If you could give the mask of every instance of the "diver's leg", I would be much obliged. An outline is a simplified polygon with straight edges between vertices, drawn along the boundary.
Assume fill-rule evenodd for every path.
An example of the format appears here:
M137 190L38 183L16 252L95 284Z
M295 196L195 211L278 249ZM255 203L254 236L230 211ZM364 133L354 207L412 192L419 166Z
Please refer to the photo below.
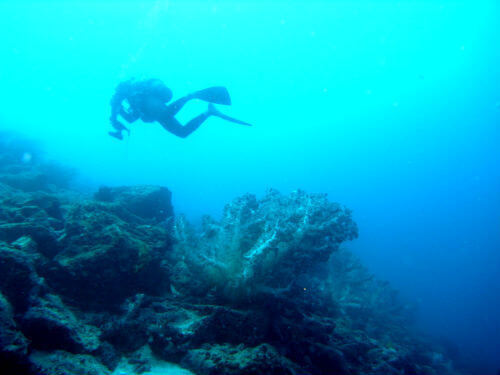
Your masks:
M190 94L175 101L169 105L167 105L168 111L171 116L175 116L182 108L187 102L193 99L194 99L194 95Z
M248 126L252 126L251 124L234 118L226 115L217 110L213 104L209 103L207 112L211 115L216 116L227 121L228 121L239 124Z
M173 117L167 118L169 119L163 121L159 121L163 128L175 135L182 138L186 138L188 136L193 132L198 129L201 124L212 115L208 112L203 113L189 121L186 125L182 126L177 119Z

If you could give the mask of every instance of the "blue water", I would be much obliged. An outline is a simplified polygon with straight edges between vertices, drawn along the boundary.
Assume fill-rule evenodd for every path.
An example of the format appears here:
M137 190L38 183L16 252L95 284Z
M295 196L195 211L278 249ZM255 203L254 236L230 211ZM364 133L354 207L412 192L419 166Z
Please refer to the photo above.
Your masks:
M478 374L494 373L500 366L500 115L500 7L496 1L343 2L325 1L31 1L0 1L0 96L0 129L14 129L42 142L50 156L80 170L81 183L92 188L101 184L162 184L172 189L176 211L185 213L195 223L203 213L219 215L225 202L246 192L261 194L271 186L286 193L297 188L326 194L351 208L360 229L360 238L349 245L378 277L389 280L405 298L418 304L420 325L430 335L450 341L459 348L470 368ZM133 77L162 79L177 97L215 84L228 87L234 105L221 111L255 124L250 128L211 118L186 140L174 137L156 124L133 123L131 136L121 142L108 136L109 101L119 81ZM206 103L189 103L178 117L183 123L206 109Z

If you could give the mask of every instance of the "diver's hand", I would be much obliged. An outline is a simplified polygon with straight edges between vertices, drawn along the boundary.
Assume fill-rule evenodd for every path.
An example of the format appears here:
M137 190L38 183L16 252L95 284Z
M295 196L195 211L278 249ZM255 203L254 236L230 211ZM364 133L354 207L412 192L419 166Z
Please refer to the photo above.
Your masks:
M112 125L115 130L120 131L124 130L128 132L129 132L129 129L124 126L126 125L124 125L114 117L111 117L110 120L111 125Z
M112 131L108 132L108 134L109 135L119 140L123 140L123 136L121 131Z

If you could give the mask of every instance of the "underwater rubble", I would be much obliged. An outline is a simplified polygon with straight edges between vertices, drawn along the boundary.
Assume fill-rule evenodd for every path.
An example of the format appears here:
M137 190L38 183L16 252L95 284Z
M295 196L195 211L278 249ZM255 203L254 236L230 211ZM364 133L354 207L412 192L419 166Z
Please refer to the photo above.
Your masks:
M285 196L272 189L262 198L247 194L227 204L220 220L204 217L200 228L195 228L181 215L174 215L170 190L155 186L101 187L93 196L70 189L71 170L45 163L33 144L7 134L0 134L0 367L2 374L179 374L219 375L249 374L328 374L349 375L458 374L440 347L428 341L412 328L412 309L400 301L396 292L385 282L375 279L342 244L357 237L358 230L348 209L327 199L325 195L297 191Z

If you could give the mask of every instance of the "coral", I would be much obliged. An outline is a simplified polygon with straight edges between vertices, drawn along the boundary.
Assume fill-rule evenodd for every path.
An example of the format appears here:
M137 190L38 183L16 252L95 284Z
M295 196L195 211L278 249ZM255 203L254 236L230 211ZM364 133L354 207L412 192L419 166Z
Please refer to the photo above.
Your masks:
M301 274L306 274L324 264L337 249L342 242L357 237L357 228L351 217L350 211L337 204L329 202L324 194L307 194L302 191L293 192L288 198L271 189L264 198L258 201L254 195L246 195L237 199L225 207L222 220L218 222L208 217L204 218L201 236L197 238L183 234L177 238L189 266L198 270L196 273L206 277L206 283L221 290L226 297L234 299L246 297L258 293L264 288L280 288L294 283Z

